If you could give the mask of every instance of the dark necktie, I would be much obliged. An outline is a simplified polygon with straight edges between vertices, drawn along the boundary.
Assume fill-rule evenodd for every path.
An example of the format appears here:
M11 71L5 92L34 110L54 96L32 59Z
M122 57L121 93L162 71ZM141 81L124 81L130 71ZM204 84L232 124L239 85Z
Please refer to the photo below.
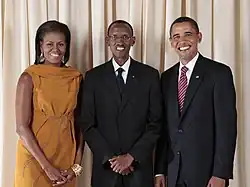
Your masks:
M183 107L184 103L185 96L188 85L188 83L186 73L188 70L189 69L185 66L184 65L181 69L181 74L180 79L178 83L178 100L180 112L182 112Z
M124 84L125 86L124 80L122 76L122 74L124 71L124 69L122 68L118 68L117 71L118 72L117 79L119 89L120 93L122 93L124 89Z

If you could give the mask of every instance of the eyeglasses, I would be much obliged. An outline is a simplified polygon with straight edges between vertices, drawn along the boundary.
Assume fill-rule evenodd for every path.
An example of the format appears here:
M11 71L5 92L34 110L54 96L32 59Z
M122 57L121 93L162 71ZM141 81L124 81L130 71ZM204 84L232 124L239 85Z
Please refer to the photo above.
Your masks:
M114 35L109 36L110 40L113 41L117 41L119 39L123 39L121 40L126 41L130 40L131 37L127 35L120 36Z

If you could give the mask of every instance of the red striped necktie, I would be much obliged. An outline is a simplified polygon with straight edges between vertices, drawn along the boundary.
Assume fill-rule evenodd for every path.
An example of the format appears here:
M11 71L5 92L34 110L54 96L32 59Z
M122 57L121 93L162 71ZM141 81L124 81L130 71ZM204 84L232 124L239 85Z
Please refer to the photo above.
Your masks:
M181 74L178 84L178 97L179 109L181 113L183 108L185 96L188 85L188 81L187 78L186 73L188 70L189 69L185 66L184 65L181 69Z

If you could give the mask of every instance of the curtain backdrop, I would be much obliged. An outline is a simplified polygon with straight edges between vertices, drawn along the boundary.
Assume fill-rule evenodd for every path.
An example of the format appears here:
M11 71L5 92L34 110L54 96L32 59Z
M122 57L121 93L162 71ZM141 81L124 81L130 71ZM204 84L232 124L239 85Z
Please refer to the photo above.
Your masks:
M169 27L173 20L182 15L190 16L197 20L203 35L203 40L200 45L200 52L206 56L226 64L232 68L237 92L238 122L238 140L234 171L235 177L230 186L235 187L249 187L250 169L250 121L250 115L248 111L248 105L250 105L250 87L248 70L250 70L250 19L250 0L70 0L0 0L0 119L0 187L13 187L16 143L17 137L15 131L15 116L14 105L17 80L23 70L35 61L35 34L38 27L43 21L54 19L66 23L70 28L72 36L71 54L69 64L78 68L83 74L89 69L102 63L112 57L104 40L108 25L114 20L123 19L131 23L135 31L136 43L131 52L132 57L156 68L162 72L177 62L177 57L169 44ZM79 179L80 186L90 187L91 167L91 152L86 145L83 159L84 173Z

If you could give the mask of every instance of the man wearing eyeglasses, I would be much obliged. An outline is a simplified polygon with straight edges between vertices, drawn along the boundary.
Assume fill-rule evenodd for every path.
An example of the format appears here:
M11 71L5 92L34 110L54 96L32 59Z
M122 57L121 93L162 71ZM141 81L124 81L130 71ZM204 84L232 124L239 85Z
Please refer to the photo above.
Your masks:
M107 31L106 42L114 57L107 62L87 72L85 78L83 89L82 102L81 123L85 139L93 153L92 187L154 187L153 176L153 150L160 133L162 108L161 96L159 78L159 74L157 70L149 66L139 62L130 57L129 53L130 49L135 43L135 38L132 27L128 22L121 20L117 20L110 24Z

